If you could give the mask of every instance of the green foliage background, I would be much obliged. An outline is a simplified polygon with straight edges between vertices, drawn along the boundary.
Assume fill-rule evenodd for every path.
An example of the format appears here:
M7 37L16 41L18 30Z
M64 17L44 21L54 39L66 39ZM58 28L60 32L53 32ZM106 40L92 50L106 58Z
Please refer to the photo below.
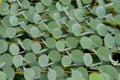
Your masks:
M0 80L120 80L120 60L119 58L120 48L120 0L58 0L2 0L2 2L0 5Z

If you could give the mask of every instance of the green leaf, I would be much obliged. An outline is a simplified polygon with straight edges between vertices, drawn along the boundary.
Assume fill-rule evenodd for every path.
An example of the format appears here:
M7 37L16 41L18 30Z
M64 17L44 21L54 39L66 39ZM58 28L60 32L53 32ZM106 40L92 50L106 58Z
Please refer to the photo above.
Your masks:
M99 58L103 61L109 61L109 55L111 55L112 54L108 47L99 47L97 50L97 54Z
M6 78L9 80L13 80L15 76L15 72L13 68L9 67L7 67L3 69L3 71L6 75Z
M6 79L6 74L4 72L0 71L0 80L6 80L7 78Z
M30 2L26 0L23 0L21 4L24 9L28 9L30 6Z
M90 38L91 39L93 43L93 47L97 48L95 47L101 47L103 45L103 41L102 41L101 37L100 37L97 35L91 35Z
M19 23L18 18L15 16L11 16L9 19L10 24L13 26L17 26Z
M63 68L59 66L55 66L54 69L56 71L57 75L57 77L64 77L64 73L65 75L64 70Z
M38 59L38 64L42 67L46 67L48 65L49 59L47 55L41 55Z
M39 13L43 11L45 7L44 6L41 2L39 2L35 4L35 9L37 13Z
M8 67L12 66L13 62L12 61L12 56L11 55L7 53L8 54L4 54L0 56L0 62L5 62L5 65L2 67Z
M83 0L81 1L85 4L89 4L93 1L91 0Z
M112 48L115 44L115 38L109 34L107 34L104 39L105 46L109 48Z
M49 69L47 76L48 80L56 80L57 78L57 74L55 70L53 69Z
M56 7L58 11L62 11L63 9L62 5L58 2L56 3Z
M25 80L33 80L35 75L35 71L31 68L27 68L24 72L24 76Z
M73 0L60 0L60 1L63 5L67 5L71 4L71 1Z
M76 63L77 63L83 64L83 52L82 51L75 49L77 50L72 50L71 54L72 60Z
M67 67L71 65L72 61L70 57L68 56L63 56L61 62L64 67Z
M102 76L99 74L94 72L93 74L92 72L89 76L89 80L104 80Z
M54 28L52 31L52 35L56 38L60 38L62 36L63 32L62 33L61 29L58 28Z
M41 1L45 6L49 6L52 5L52 0L41 0Z
M120 45L120 33L116 34L115 35L115 43L118 45Z
M32 41L31 40L26 38L26 39L23 40L22 45L24 46L25 50L29 50L27 51L31 50L32 46Z
M57 23L59 24L60 20L61 17L59 13L54 13L53 16L53 18L56 22Z
M108 34L108 32L106 26L103 24L98 24L97 27L97 31L100 36L106 36L104 35Z
M86 66L90 66L93 62L93 59L91 55L89 54L84 54L83 59L84 63Z
M37 66L32 66L34 67L30 67L34 70L35 74L34 79L39 79L41 76L41 71L39 67Z
M80 24L76 23L74 25L73 23L72 30L72 31L75 36L79 36L82 31L82 28Z
M56 42L56 47L58 51L63 51L65 47L65 45L63 41L60 40Z
M117 80L118 78L118 74L116 70L113 66L109 65L104 65L106 66L102 66L100 69L100 71L109 75L110 79L108 80Z
M90 49L92 47L93 43L91 39L87 37L83 37L80 39L80 43L83 49Z
M19 54L20 49L19 49L18 45L14 44L12 44L9 46L9 50L12 55L16 55Z
M71 76L73 80L85 80L85 78L84 78L82 73L81 72L76 70L72 70L72 75Z
M55 50L53 50L49 52L48 56L51 61L55 62L59 62L61 60L61 56L59 52Z
M40 43L36 42L32 44L32 51L37 54L40 52L41 48L41 47Z
M20 55L15 55L13 58L13 63L15 66L16 67L22 66L23 62L23 57Z
M41 32L37 27L33 27L30 29L30 33L33 38L35 38L39 37L39 36Z
M73 37L67 37L65 41L67 43L68 47L72 48L76 48L78 45L77 39Z
M16 33L17 33L15 28L7 28L6 33L6 35L10 38L11 38L15 37Z
M107 74L102 72L101 74L104 80L110 80L110 76Z
M47 38L46 41L46 43L48 47L53 49L54 47L55 49L56 40L53 38Z
M83 18L84 16L84 11L81 9L75 9L74 14L75 18L79 21L81 22L85 19ZM81 14L81 15L80 16L80 14Z
M33 15L33 20L37 25L41 19L40 15L36 13Z
M8 43L4 40L0 40L0 53L5 53L7 51L8 47Z
M106 14L106 11L104 7L102 6L98 6L96 9L96 15L100 18L104 18Z

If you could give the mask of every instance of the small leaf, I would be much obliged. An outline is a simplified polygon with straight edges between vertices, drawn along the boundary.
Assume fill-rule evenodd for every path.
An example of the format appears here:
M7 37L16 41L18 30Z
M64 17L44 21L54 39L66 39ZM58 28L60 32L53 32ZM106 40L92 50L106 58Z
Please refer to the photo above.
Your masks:
M31 50L32 46L32 41L31 40L26 38L26 39L23 40L22 44L26 51L27 50Z
M70 4L72 0L60 0L63 5L69 5Z
M115 44L115 38L109 34L107 34L104 39L105 46L109 48L112 48Z
M74 14L75 18L79 21L82 22L83 21L84 11L81 9L75 9ZM79 15L80 14L82 15Z
M41 2L39 2L35 4L35 9L37 13L39 13L43 11L45 7L44 6Z
M91 48L93 44L91 39L87 37L83 37L80 39L80 43L83 49L90 49Z
M57 10L62 11L63 10L62 5L58 2L57 1L56 6Z
M33 27L30 29L30 33L33 38L35 38L39 37L39 36L41 32L37 27Z
M7 78L6 79L6 74L4 72L0 71L0 80L6 80Z
M12 55L16 55L19 54L20 49L19 49L18 45L14 44L12 44L9 46L9 50Z
M116 34L115 35L115 43L118 45L120 45L120 33Z
M41 1L45 6L49 6L52 5L52 0L41 0Z
M74 25L73 23L72 30L72 31L75 36L79 36L82 31L82 28L80 24L76 23Z
M6 33L9 38L11 38L15 37L16 33L16 29L14 28L7 28Z
M56 80L57 78L57 74L55 70L51 69L49 69L47 76L48 80Z
M8 43L4 40L0 40L0 53L5 53L7 51L8 47Z
M17 17L15 16L11 16L9 19L10 24L13 26L19 25L18 24L19 22Z
M96 9L96 15L100 18L104 18L106 14L106 11L104 7L102 6L98 6Z
M84 63L86 66L90 66L93 62L93 59L91 55L89 54L84 54L83 59Z
M89 4L93 1L91 0L83 0L81 1L85 4Z
M32 69L34 70L35 74L34 79L39 79L41 76L41 72L39 71L41 71L39 67L37 66L33 66Z
M20 55L15 55L13 58L13 63L15 66L16 67L22 66L23 62L23 57Z
M70 57L68 56L63 56L61 62L64 67L67 67L71 65L72 61Z
M104 80L102 76L100 74L96 73L91 73L89 76L89 80Z
M64 77L64 73L65 75L64 70L63 68L59 66L55 66L54 69L56 71L57 75L57 77Z
M61 60L61 56L59 52L55 50L53 50L49 52L48 57L49 57L51 61L55 62L59 62Z
M47 46L50 48L55 48L56 40L53 38L47 38L46 41Z
M38 59L38 64L42 67L46 67L49 61L49 59L47 55L41 55Z
M27 53L24 57L24 59L28 62L26 63L33 64L36 62L36 55L32 53Z
M65 46L64 42L59 40L59 41L56 42L56 47L58 51L63 51L65 47Z
M36 13L33 15L33 20L37 25L41 19L40 15Z
M41 45L37 42L36 42L32 44L32 51L37 54L39 53L41 49Z
M33 69L31 68L27 68L24 72L24 78L27 80L33 80L34 79L35 73Z
M106 36L104 35L108 34L108 32L106 26L103 24L98 24L97 27L97 31L100 36Z
M62 36L63 32L62 33L61 29L58 28L54 28L52 31L52 35L56 38L60 38Z
M30 2L26 0L23 0L22 3L21 3L23 8L26 9L30 7Z

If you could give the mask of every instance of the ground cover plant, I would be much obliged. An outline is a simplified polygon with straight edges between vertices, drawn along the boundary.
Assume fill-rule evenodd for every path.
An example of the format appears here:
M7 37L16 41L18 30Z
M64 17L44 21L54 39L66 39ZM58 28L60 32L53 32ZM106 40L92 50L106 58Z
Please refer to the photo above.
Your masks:
M120 0L0 0L0 80L120 80L120 61L119 57L120 49Z

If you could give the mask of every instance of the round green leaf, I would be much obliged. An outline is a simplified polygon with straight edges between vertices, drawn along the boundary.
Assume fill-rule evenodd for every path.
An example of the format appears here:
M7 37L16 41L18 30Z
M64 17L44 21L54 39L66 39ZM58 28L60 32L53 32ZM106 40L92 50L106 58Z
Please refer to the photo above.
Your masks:
M13 63L15 66L16 67L22 66L23 62L23 57L20 55L15 55L13 58Z
M79 21L82 22L84 19L83 20L84 12L82 9L75 9L74 14L75 18Z
M35 71L31 68L27 68L24 72L24 78L27 80L33 80L35 75Z
M63 5L69 5L70 4L72 0L60 0Z
M46 67L49 61L49 59L47 55L41 55L38 59L38 64L42 67Z
M15 72L13 68L9 67L5 67L7 68L4 68L3 72L6 74L6 78L10 80L13 80L15 76Z
M40 2L39 2L35 4L35 9L37 13L39 13L43 11L44 9L44 5Z
M64 75L64 69L63 68L59 66L55 66L54 69L56 71L57 75L57 77L63 77Z
M39 79L41 76L40 70L41 71L39 67L37 66L33 66L32 69L34 70L35 74L34 79Z
M4 72L0 71L0 80L6 80L7 78L6 79L6 74Z
M82 51L75 49L77 50L73 50L71 53L72 60L76 63L84 64L83 63L83 52Z
M72 75L71 75L73 80L77 80L82 79L80 80L85 80L85 78L84 78L82 73L81 72L76 70L72 70Z
M20 49L19 49L18 45L14 44L12 44L9 46L9 50L12 55L16 55L19 54Z
M63 10L62 5L58 2L57 1L56 6L57 10L62 11Z
M33 27L30 29L30 33L33 38L35 38L39 37L39 36L41 32L37 27Z
M97 31L100 36L106 36L104 35L108 34L108 32L106 26L103 24L98 24L97 27Z
M45 6L49 6L52 5L52 0L41 0L41 1Z
M50 48L55 48L56 40L53 38L47 38L46 41L47 46Z
M73 37L67 37L65 41L67 43L68 47L72 48L76 48L78 46L77 39Z
M41 45L37 42L36 42L32 44L32 51L37 54L38 53L39 53L41 49Z
M0 56L0 62L5 62L5 65L2 67L8 67L12 66L13 62L12 61L12 56L11 55L7 53L8 54L4 54Z
M84 54L83 59L84 63L86 66L90 66L93 62L93 59L91 55L89 54Z
M68 56L63 56L61 62L64 67L67 67L71 65L72 61L70 57Z
M7 28L6 33L6 35L10 38L11 38L15 37L16 33L16 29L14 28Z
M73 23L72 30L72 31L75 36L79 36L82 31L82 28L80 24L76 23L74 25Z
M13 26L19 25L18 24L19 22L17 17L15 16L11 16L9 19L10 24Z
M57 78L57 74L55 70L53 69L49 69L47 76L48 80L56 80Z
M37 25L39 23L40 19L41 19L39 14L35 13L33 16L33 20Z
M0 53L5 53L7 51L8 47L8 43L4 40L0 40Z
M99 58L103 61L109 61L109 55L111 55L112 54L108 47L99 47L97 50L97 54Z
M102 76L100 75L102 74L95 73L91 73L89 76L89 80L104 80Z
M104 39L105 46L109 48L112 48L115 44L115 38L109 34L107 34Z
M27 39L24 39L22 43L26 51L27 50L31 50L32 46L32 41L31 40L26 38Z
M56 42L56 47L58 51L63 51L65 47L65 46L64 42L59 40L59 41Z
M49 57L51 61L55 62L59 62L61 60L61 56L59 52L55 50L53 50L49 52L48 57Z
M30 2L26 0L23 0L22 3L21 3L23 8L26 9L30 7Z
M93 1L91 0L83 0L81 1L85 4L89 4Z
M104 18L106 14L106 11L104 7L102 6L98 6L96 9L96 15L100 18Z
M83 37L80 39L80 43L83 49L90 49L92 47L93 43L91 39L87 37Z
M103 45L103 41L102 41L101 37L100 37L97 35L91 35L90 38L91 39L93 43L93 47L101 47Z
M60 38L61 37L63 33L62 33L61 29L57 28L54 28L52 31L52 35L56 38Z

